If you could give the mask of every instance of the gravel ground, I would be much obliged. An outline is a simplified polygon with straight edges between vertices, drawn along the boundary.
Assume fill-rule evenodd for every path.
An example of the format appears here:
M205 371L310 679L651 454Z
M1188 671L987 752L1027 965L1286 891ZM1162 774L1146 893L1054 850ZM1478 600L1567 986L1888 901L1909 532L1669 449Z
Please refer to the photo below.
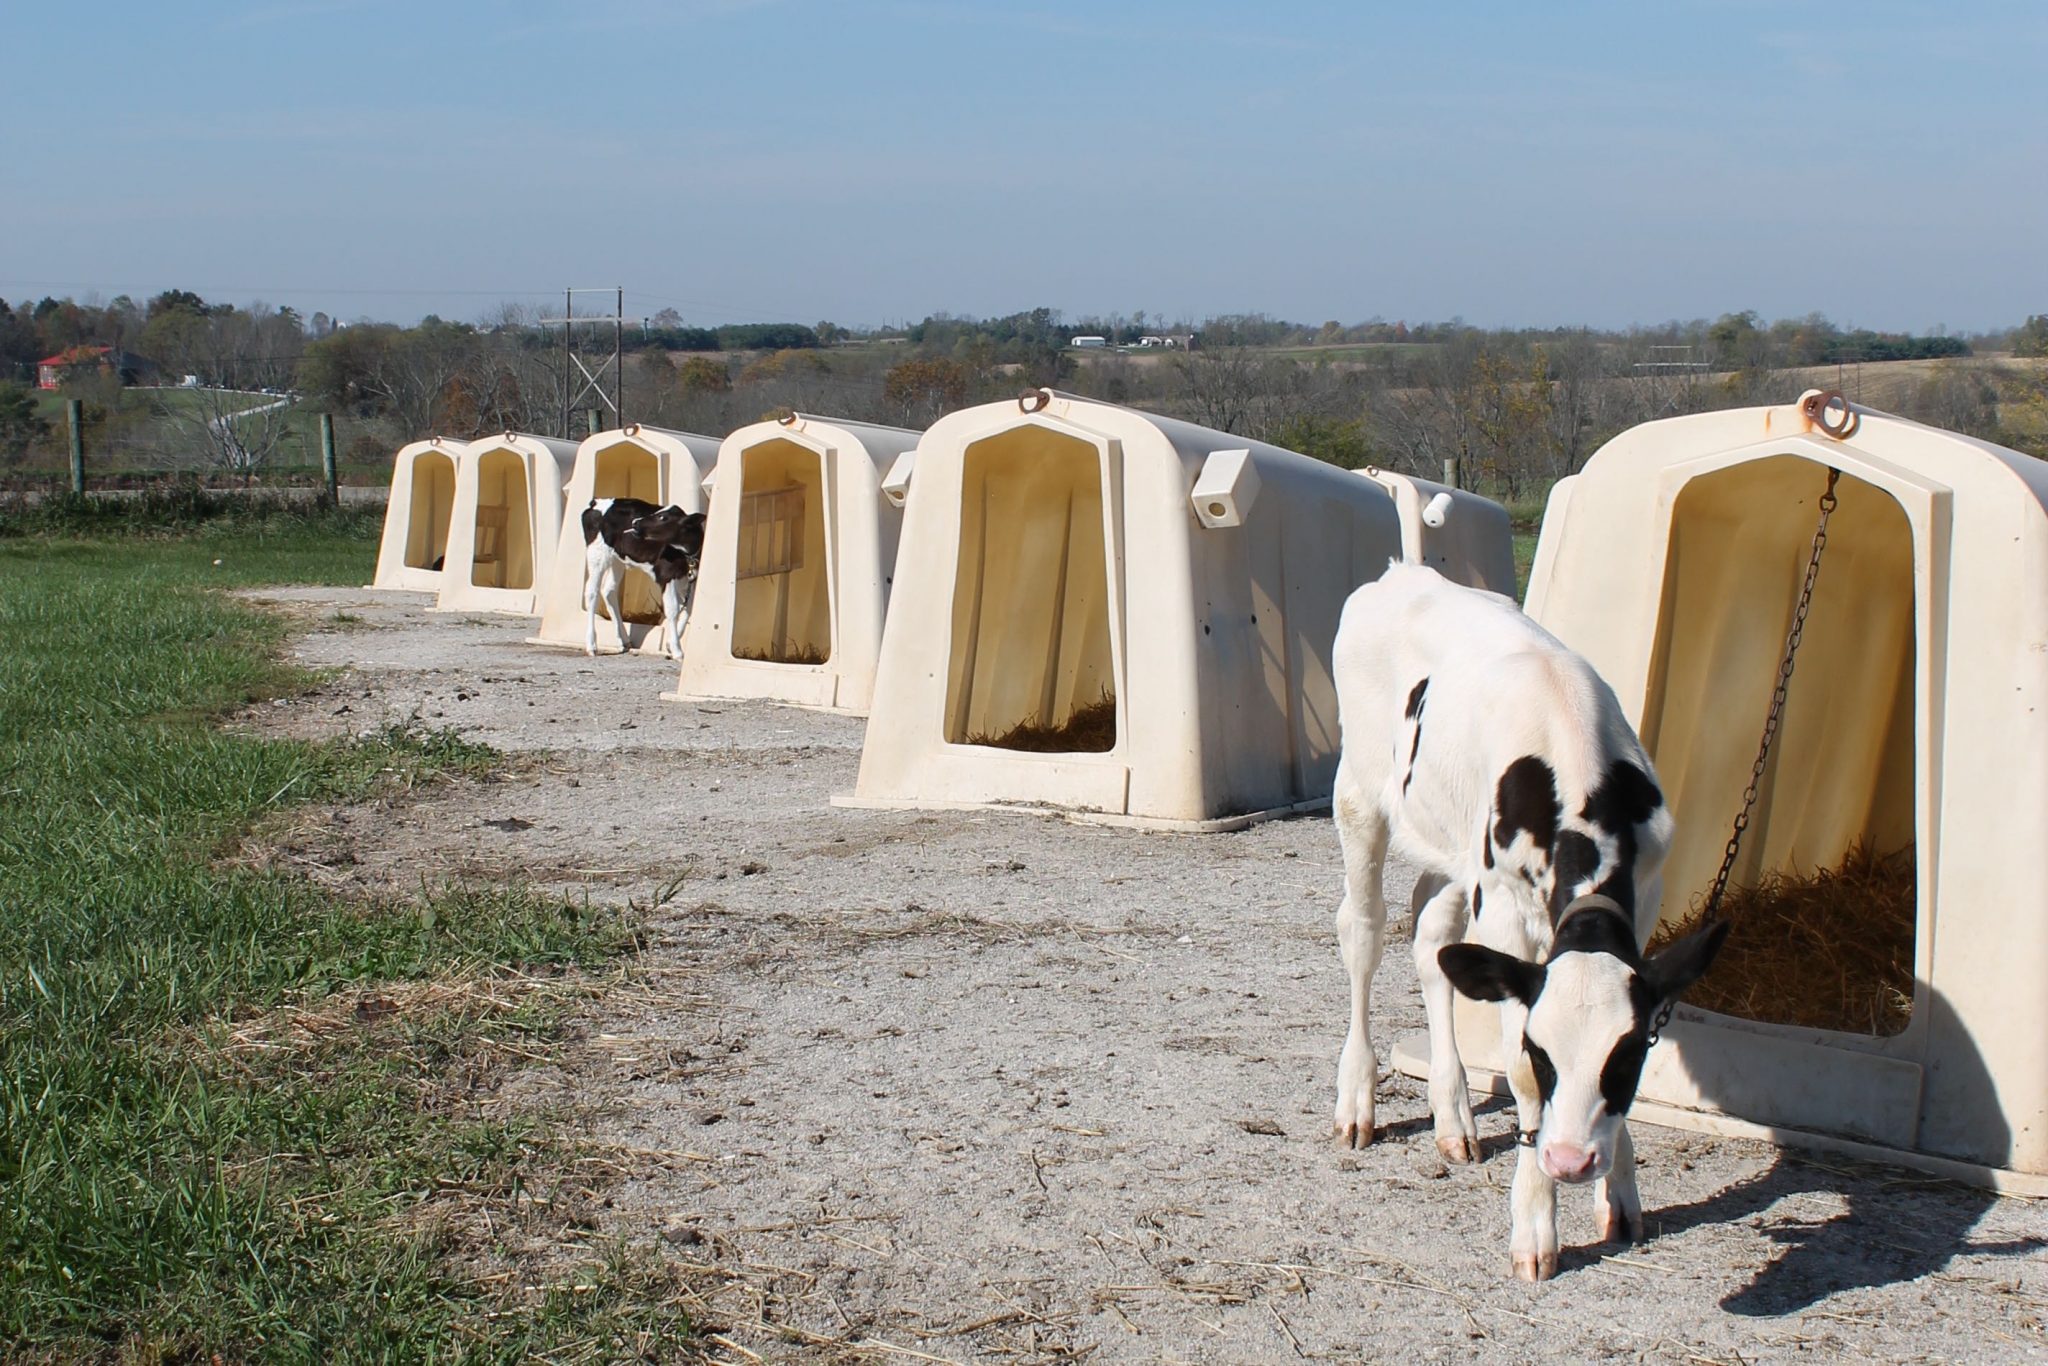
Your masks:
M655 658L577 655L524 644L526 620L428 614L424 596L321 589L256 593L305 621L296 658L339 671L313 695L264 708L249 724L290 734L346 734L410 715L526 757L495 781L451 785L303 823L281 852L338 884L375 890L457 878L521 877L583 896L655 907L639 986L597 1006L563 1064L531 1068L515 1085L535 1102L570 1105L599 1140L686 1157L638 1171L611 1193L607 1229L730 1277L718 1303L732 1342L769 1358L1488 1361L1533 1359L1986 1361L2048 1358L2048 1209L1902 1173L1639 1125L1635 1132L1651 1240L1633 1249L1594 1247L1589 1196L1563 1201L1561 1274L1533 1288L1508 1277L1510 1114L1484 1107L1485 1162L1447 1172L1435 1156L1421 1086L1395 1075L1380 1082L1380 1140L1362 1153L1338 1149L1327 1134L1347 994L1330 923L1342 881L1334 830L1320 817L1207 836L1142 834L1027 815L842 811L827 799L854 784L861 722L754 703L663 704L674 670ZM1390 948L1374 1000L1380 1053L1422 1020L1404 928Z

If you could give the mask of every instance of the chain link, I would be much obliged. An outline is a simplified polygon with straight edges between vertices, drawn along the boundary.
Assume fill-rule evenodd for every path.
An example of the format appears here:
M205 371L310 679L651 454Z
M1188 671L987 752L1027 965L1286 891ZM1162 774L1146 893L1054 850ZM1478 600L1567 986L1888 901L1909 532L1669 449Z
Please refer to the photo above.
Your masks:
M1701 923L1702 928L1720 918L1721 904L1756 803L1783 712L1826 543L1829 520L1838 503L1836 488L1842 472L1830 467L1825 491L1819 501L1819 516L1802 585L1778 670L1775 684L1750 777L1724 851L1723 860L1705 902ZM1668 1023L1676 1001L1665 1001L1653 1022L1650 1042L1654 1043Z
M1804 578L1777 674L1776 682L1750 777L1724 853L1723 861L1707 898L1703 924L1718 918L1721 903L1755 806L1782 716L1826 543L1828 522L1839 501L1835 492L1841 471L1830 467L1826 489L1819 501L1819 517Z

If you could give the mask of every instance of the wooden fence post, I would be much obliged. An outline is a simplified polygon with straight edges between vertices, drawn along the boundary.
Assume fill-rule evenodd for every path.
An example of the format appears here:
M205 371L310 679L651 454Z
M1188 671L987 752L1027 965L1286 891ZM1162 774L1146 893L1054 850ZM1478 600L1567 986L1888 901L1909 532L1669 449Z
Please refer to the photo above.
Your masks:
M72 493L82 495L85 490L82 400L74 398L65 400L65 407L69 438L70 474Z
M332 506L339 506L338 473L332 414L323 412L319 416L319 427L323 472L328 500Z
M1460 462L1458 457L1446 457L1442 463L1444 485L1457 490L1460 486Z

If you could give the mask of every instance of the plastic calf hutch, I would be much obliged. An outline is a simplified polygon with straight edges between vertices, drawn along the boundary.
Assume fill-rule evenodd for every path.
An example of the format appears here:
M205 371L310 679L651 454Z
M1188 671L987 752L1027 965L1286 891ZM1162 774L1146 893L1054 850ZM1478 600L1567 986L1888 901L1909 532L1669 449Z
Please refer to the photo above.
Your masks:
M1404 543L1458 580L1513 591L1507 516L1492 502L1400 476L1352 473L1291 452L1120 407L1042 392L951 414L933 426L890 484L910 487L902 550L857 786L843 804L894 807L1050 806L1086 819L1167 829L1216 830L1327 802L1339 746L1329 659L1338 616L1348 593L1404 554Z
M472 441L466 458L458 465L453 515L437 610L490 611L534 616L538 608L538 584L554 553L562 523L563 489L575 456L575 444L562 440L510 432Z
M861 715L869 709L902 516L900 503L883 492L884 473L919 440L914 431L799 416L745 426L724 438L714 473L703 556L685 636L678 688L665 699L758 698Z
M592 435L577 446L556 544L542 575L539 630L529 642L583 648L586 640L585 554L580 515L593 499L631 497L664 506L675 503L688 512L704 512L706 497L702 481L714 465L719 444L716 438L637 424ZM636 571L627 573L621 592L628 640L637 651L661 653L661 599L650 576ZM608 607L599 603L599 649L615 650L618 635L610 624Z
M2048 913L2041 896L2048 798L2048 465L2012 451L1814 394L1800 404L1713 413L1646 424L1617 437L1552 492L1531 582L1529 612L1595 664L1628 708L1657 764L1679 826L1664 886L1664 919L1682 916L1712 882L1747 782L1811 548L1829 467L1842 471L1818 577L1779 732L1731 884L1837 866L1859 840L1882 855L1913 848L1917 879L1912 1006L1903 1028L1890 1036L1771 1024L1682 1006L1646 1068L1636 1112L1653 1122L1889 1159L1999 1189L2048 1194ZM1460 1049L1479 1080L1498 1086L1496 1012L1459 1004ZM1403 1071L1426 1074L1426 1045L1410 1037L1395 1052Z
M442 583L442 565L450 534L458 471L470 443L438 437L406 445L397 452L378 558L371 588L436 592Z

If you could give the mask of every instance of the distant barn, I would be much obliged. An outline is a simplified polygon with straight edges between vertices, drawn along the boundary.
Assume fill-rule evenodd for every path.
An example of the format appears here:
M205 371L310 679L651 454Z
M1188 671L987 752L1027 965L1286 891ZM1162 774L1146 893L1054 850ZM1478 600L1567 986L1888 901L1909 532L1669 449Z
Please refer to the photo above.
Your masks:
M37 388L44 390L56 390L65 382L96 373L113 375L123 386L144 383L154 379L159 367L148 358L113 347L78 345L36 362Z

